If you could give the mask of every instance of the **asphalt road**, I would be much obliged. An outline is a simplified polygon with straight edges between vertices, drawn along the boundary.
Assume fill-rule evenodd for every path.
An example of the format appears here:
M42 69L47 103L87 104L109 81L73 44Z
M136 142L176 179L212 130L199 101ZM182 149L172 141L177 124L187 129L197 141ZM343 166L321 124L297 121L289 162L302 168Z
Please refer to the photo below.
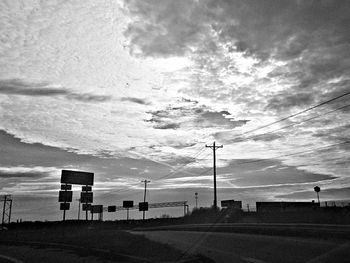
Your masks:
M131 233L144 235L148 239L168 244L184 251L184 258L189 254L195 254L200 253L212 259L218 263L224 262L237 263L243 262L258 263L282 263L290 263L306 262L311 263L315 262L322 263L330 262L335 263L349 262L350 254L350 245L349 241L333 240L319 240L312 238L298 238L247 234L227 233L209 232L187 231L138 231Z

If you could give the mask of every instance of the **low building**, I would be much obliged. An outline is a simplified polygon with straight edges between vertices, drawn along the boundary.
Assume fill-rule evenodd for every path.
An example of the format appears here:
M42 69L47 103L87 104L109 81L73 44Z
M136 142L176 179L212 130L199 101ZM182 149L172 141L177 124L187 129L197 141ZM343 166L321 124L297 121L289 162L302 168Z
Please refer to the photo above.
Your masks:
M307 211L311 211L319 207L319 204L314 202L256 202L256 211L259 212L292 212Z
M229 208L242 209L242 201L228 200L222 200L221 203L221 207Z

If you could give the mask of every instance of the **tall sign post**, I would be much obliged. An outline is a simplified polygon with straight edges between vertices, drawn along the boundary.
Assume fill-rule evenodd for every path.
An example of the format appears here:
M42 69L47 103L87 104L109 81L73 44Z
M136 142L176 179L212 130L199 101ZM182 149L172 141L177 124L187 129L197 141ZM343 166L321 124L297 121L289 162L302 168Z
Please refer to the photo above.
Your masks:
M79 204L82 203L84 204L83 208L86 212L86 220L88 220L88 205L92 203L93 199L92 186L94 182L94 173L78 171L66 170L62 170L61 177L61 191L59 193L60 210L63 210L63 221L65 220L66 214L66 210L69 210L70 206L70 202L72 202L72 184L84 185L83 186ZM80 210L80 204L79 207Z
M93 196L92 187L87 185L86 186L82 186L82 190L80 199L82 204L83 202L85 205L85 207L88 207L89 203L91 205L93 202ZM85 209L86 216L86 220L88 220L88 209Z
M216 210L217 207L217 198L216 181L216 150L219 148L223 148L223 145L217 146L216 145L214 140L213 145L205 145L205 147L210 148L213 150L213 167L214 185L214 198L213 205Z
M147 183L151 182L147 180L142 181L140 182L144 182L145 185L144 190L144 197L143 202L144 204L142 205L143 209L139 211L143 211L143 220L145 220L145 213L148 210L148 202L147 205L147 210L146 209L146 195Z
M126 200L128 201L123 201L123 208L126 208L127 210L127 220L129 220L129 209L134 207L134 204L132 200Z
M65 221L66 217L66 211L70 209L70 202L72 202L72 193L71 188L72 190L72 185L68 184L62 184L61 187L61 191L59 191L59 200L58 200L60 203L60 210L63 210L63 221Z

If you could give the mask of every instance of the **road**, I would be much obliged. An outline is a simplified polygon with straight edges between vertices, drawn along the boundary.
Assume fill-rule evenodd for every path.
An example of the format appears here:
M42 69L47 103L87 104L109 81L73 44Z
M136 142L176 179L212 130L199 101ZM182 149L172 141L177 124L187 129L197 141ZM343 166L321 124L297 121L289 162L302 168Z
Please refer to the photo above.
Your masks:
M132 234L140 234L151 240L168 244L174 247L182 250L185 254L183 258L187 255L200 253L212 259L218 263L226 262L235 263L247 262L254 263L282 263L290 263L306 262L311 263L315 262L320 263L336 263L349 262L350 254L350 245L349 241L331 240L318 240L314 238L298 238L247 234L191 231L136 231Z

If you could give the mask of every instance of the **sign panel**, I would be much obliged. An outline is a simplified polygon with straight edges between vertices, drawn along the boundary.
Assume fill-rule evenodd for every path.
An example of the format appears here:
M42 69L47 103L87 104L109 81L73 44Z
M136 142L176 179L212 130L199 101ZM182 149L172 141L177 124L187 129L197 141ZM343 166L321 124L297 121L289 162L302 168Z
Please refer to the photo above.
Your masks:
M91 204L83 204L82 207L82 211L90 211L91 207Z
M140 202L139 205L139 211L148 211L148 202Z
M70 208L70 203L60 203L60 210L69 210Z
M72 189L72 185L66 184L62 184L61 186L61 190L71 190Z
M103 205L91 205L91 213L102 213L103 211Z
M93 203L93 192L81 192L80 202L83 203Z
M74 192L70 191L59 191L59 200L57 201L62 202L72 202L72 193Z
M78 171L64 170L62 170L61 177L61 183L75 184L82 185L93 185L94 179L94 173Z
M90 186L82 186L82 191L85 192L91 192L92 191L92 187Z
M108 206L108 212L116 212L116 206Z
M133 205L133 201L128 201L130 200L126 201L123 201L123 207L126 208L131 208L135 205Z

